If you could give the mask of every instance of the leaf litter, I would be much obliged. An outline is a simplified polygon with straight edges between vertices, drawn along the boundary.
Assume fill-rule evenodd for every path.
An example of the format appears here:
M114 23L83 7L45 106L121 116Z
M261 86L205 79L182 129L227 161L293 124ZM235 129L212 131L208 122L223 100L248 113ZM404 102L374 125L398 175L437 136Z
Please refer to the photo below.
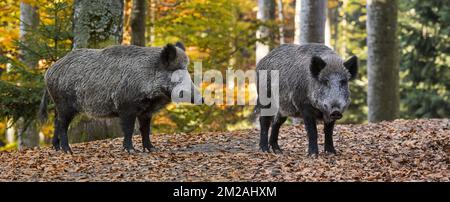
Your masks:
M122 150L122 138L103 140L76 144L72 144L73 155L57 152L49 147L30 149L19 151L10 151L0 152L0 181L287 181L291 182L302 181L449 181L450 127L450 119L420 119L352 125L337 125L335 129L334 142L338 153L335 155L323 154L323 126L319 125L319 145L320 155L316 158L307 157L307 138L305 128L301 125L281 127L279 142L284 154L263 153L258 150L259 131L255 129L227 132L208 132L192 134L160 134L152 136L152 143L160 150L150 153L139 152L131 155ZM141 139L139 135L133 137L135 148L141 149Z

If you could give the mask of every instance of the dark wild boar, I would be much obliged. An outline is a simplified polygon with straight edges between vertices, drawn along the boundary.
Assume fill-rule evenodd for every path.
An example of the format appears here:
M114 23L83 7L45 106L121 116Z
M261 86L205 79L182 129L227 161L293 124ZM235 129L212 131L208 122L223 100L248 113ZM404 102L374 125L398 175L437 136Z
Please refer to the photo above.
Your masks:
M200 93L193 84L187 71L188 59L184 51L184 47L180 42L176 46L168 44L164 47L112 46L105 49L77 49L66 55L49 68L45 75L45 81L47 89L44 93L40 109L40 115L42 119L46 118L46 108L49 96L55 104L56 111L54 136L52 141L53 147L57 150L61 149L65 152L72 152L68 142L67 132L70 123L77 114L84 113L94 117L119 117L121 127L124 134L123 147L129 152L133 152L132 136L136 118L139 123L143 146L143 150L151 151L154 147L150 140L150 123L153 114L170 102L173 95L179 93L179 97L189 96L188 101L200 104L202 100Z
M257 68L257 79L260 83L260 74L259 70L279 70L279 104L276 115L265 116L261 113L260 118L260 149L265 152L269 152L269 146L276 153L282 152L278 142L278 137L280 126L286 121L287 117L299 117L303 118L308 137L308 155L317 155L318 153L316 120L323 120L324 124L325 142L324 150L328 153L336 153L332 138L335 121L341 118L343 113L350 104L350 93L348 85L348 81L354 79L357 75L358 64L357 57L353 56L344 62L334 51L322 44L309 43L300 45L290 44L283 45L273 50L258 63ZM258 114L261 109L270 107L267 105L263 106L258 102L254 112ZM258 84L258 101L261 96ZM269 128L271 128L271 133L270 138L268 138ZM266 90L270 95L270 85ZM270 83L270 76L268 80Z

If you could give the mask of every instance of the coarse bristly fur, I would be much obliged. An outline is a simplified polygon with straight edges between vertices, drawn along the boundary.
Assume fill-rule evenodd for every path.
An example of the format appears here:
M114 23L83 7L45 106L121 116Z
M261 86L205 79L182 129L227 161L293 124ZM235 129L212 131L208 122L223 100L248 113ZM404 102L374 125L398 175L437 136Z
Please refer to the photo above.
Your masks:
M112 46L104 49L77 49L72 51L49 68L45 75L45 81L48 93L55 104L56 108L55 133L53 144L57 150L61 147L66 152L70 150L67 140L67 127L74 116L79 113L84 113L96 117L119 117L125 137L123 146L129 151L134 150L128 133L134 128L134 122L137 116L141 126L141 133L149 133L149 126L145 122L150 122L151 115L169 103L171 99L171 92L177 83L170 80L173 72L180 69L187 70L188 58L184 52L181 42L179 47L169 44L163 48L157 47L121 46L123 45ZM142 134L145 141L144 148L149 150L153 147L149 139ZM45 114L45 108L40 112Z
M277 142L279 128L285 121L288 116L297 117L301 117L304 119L310 141L310 148L309 153L317 153L317 145L316 140L317 134L316 123L316 119L323 120L327 130L333 130L334 122L340 118L350 103L350 92L348 86L348 81L356 77L357 73L357 58L354 56L345 62L332 50L323 44L309 43L299 45L291 44L283 45L275 49L265 56L257 65L257 70L279 70L279 103L277 116L260 116L261 134L260 148L264 151L269 151L269 144L276 153L281 151ZM333 153L335 152L329 137L327 137L326 144L326 149ZM270 140L266 140L269 127L272 127ZM262 108L269 107L258 104L256 108L257 113ZM270 93L270 85L266 90ZM259 82L259 72L257 72ZM269 76L268 81L272 81Z

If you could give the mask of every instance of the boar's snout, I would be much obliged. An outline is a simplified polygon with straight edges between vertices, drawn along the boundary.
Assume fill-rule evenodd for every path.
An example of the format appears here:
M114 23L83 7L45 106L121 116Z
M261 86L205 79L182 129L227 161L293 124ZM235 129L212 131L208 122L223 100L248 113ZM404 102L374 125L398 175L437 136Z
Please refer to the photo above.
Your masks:
M324 106L329 115L328 115L331 120L338 120L342 118L343 117L342 112L345 109L343 109L341 104L339 104L339 102L335 100L331 105L324 104Z
M330 114L330 118L334 120L337 120L342 118L342 113L338 111L334 111Z

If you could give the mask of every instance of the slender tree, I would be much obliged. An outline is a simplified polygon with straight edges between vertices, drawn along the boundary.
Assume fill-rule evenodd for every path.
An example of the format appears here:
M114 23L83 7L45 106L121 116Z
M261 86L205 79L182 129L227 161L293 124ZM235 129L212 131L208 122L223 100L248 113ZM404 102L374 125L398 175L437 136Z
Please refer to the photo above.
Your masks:
M122 42L123 12L124 8L124 4L123 0L75 0L74 5L74 17L73 24L74 40L73 44L74 48L103 48L110 45L119 44ZM114 119L94 120L83 115L79 120L75 122L74 126L69 129L69 137L72 142L76 142L122 136L118 120Z
M338 32L338 28L339 18L338 20L339 14L339 4L338 0L328 0L328 3L326 11L326 15L325 36L325 44L335 50L337 50Z
M326 16L327 0L296 0L296 15L295 19L296 29L295 43L308 43L312 42L319 43L324 43L325 39L325 28Z
M131 17L131 44L141 46L145 46L146 42L145 33L146 19L146 15L147 5L146 0L133 0L132 12Z
M149 40L149 44L152 45L152 44L155 40L155 30L154 26L156 18L156 0L149 0L147 8L147 17L146 34L147 36L145 37Z
M398 116L399 108L399 66L398 62L399 58L399 52L396 33L397 25L397 0L369 0L367 3L367 34L368 56L367 64L368 70L368 108L369 106L368 118L370 122L375 122L394 119Z
M256 34L257 39L268 39L266 44L260 41L259 40L256 44L256 63L266 55L269 53L271 47L269 46L273 45L273 34L271 28L266 25L261 25L258 30ZM258 0L258 6L257 19L258 19L263 23L268 23L274 20L275 20L275 1L273 0Z
M39 18L38 7L25 2L26 1L20 1L20 30L19 35L21 43L20 58L21 61L30 68L36 68L38 63L38 57L36 57L30 49L31 37L31 32L38 27L40 21ZM17 123L18 133L18 145L20 150L24 147L34 147L39 146L39 132L36 126L35 121L27 121L26 122L24 118L20 118Z
M280 44L284 44L285 43L284 28L284 23L283 4L282 0L277 0L278 14L278 19L280 20L279 31L279 42Z

